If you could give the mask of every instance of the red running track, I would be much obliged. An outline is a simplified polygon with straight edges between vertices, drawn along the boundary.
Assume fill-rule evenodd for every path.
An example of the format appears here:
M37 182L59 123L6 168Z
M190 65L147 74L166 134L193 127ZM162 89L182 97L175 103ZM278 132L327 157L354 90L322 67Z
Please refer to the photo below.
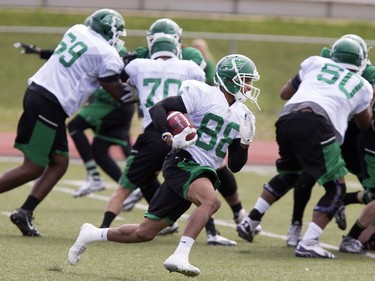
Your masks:
M274 165L275 161L278 156L278 148L276 142L268 141L254 140L250 147L249 151L248 164L251 165ZM15 137L15 133L0 133L0 155L5 156L22 156L23 154L18 150L13 147ZM70 137L69 138L70 157L75 158L80 158L74 144ZM115 146L111 148L110 153L117 159L122 159L123 157L121 152L118 147Z

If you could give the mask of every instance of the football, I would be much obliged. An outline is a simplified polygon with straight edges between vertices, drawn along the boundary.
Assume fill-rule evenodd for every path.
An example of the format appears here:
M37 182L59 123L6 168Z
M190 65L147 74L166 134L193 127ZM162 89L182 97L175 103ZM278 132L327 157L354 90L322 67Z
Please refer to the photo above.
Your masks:
M168 113L167 118L167 123L169 131L174 135L181 133L186 127L194 128L192 121L184 114L178 111L172 111ZM186 136L186 140L190 140L194 138L196 134L194 131L193 133L191 133Z

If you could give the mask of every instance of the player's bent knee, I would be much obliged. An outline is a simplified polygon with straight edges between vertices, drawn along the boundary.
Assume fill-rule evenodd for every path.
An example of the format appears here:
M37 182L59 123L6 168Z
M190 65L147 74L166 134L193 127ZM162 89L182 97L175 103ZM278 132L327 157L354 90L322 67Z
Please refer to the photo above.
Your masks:
M276 198L276 200L280 199L283 196L292 188L293 188L295 184L298 179L298 175L297 174L279 175L281 174L274 176L268 183L264 185L264 188Z
M208 210L209 210L210 214L211 215L215 214L219 209L221 207L221 203L219 199L218 198L212 199L214 198L210 199L209 199L204 202L201 203L201 206Z
M325 193L320 199L318 203L314 208L314 211L318 211L325 214L326 214L331 220L340 206L341 206L342 202L340 199L340 195L341 191L340 186L337 181L332 181L325 184L324 185L325 189Z
M216 213L221 206L221 202L218 198L217 200L214 200L212 208L214 213Z
M139 227L136 231L136 233L135 233L138 238L139 241L142 242L146 242L151 241L157 236L155 235L159 232L154 233L145 228Z

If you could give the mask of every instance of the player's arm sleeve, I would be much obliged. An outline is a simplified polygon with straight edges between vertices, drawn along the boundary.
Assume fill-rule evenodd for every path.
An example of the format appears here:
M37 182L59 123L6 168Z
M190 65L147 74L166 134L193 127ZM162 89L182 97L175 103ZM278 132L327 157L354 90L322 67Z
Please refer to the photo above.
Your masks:
M243 148L240 143L240 139L234 139L232 143L228 148L228 168L234 173L239 172L247 162L248 156L248 148Z
M183 113L187 113L185 106L181 97L179 96L172 96L160 101L150 108L149 112L154 125L162 135L164 132L169 132L167 125L167 113L171 111L179 111Z
M101 82L108 83L115 82L119 80L119 74L114 74L116 75L112 75L104 77L100 77L97 79Z

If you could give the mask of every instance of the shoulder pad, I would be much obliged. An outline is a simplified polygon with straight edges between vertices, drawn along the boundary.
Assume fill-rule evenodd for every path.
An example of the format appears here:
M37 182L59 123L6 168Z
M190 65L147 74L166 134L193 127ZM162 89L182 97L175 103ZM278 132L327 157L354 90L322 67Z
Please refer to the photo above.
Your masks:
M329 48L325 47L323 47L321 51L320 56L326 58L330 58L330 54L331 50Z

